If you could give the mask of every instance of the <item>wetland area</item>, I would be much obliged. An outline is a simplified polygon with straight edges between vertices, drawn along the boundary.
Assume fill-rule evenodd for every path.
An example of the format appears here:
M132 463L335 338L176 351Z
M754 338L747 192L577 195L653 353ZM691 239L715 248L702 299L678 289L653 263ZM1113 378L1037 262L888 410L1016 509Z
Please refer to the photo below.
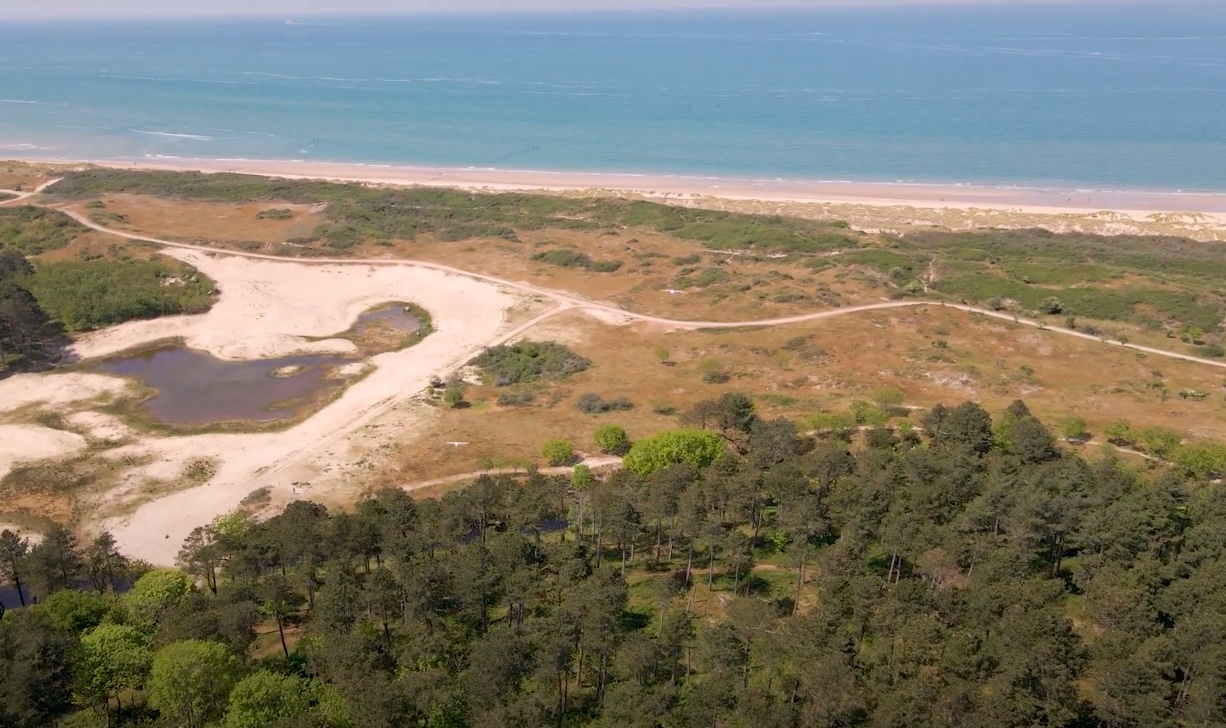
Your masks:
M428 332L428 313L410 304L395 301L363 312L351 328L339 335L317 339L346 339L354 343L357 354L307 353L252 360L227 360L176 342L136 353L107 358L88 367L89 371L120 376L134 380L151 393L140 405L144 414L163 425L194 427L241 422L263 424L297 418L313 405L331 398L365 369L361 362L366 357L410 346Z

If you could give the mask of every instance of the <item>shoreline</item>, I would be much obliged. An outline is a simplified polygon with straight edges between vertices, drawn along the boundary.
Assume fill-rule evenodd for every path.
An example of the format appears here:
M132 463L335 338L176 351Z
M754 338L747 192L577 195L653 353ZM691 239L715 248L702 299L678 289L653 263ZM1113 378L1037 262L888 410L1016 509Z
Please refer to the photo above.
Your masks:
M13 161L59 165L90 165L107 168L238 173L290 179L317 179L342 182L407 186L427 186L491 192L604 193L630 195L683 203L709 199L745 202L789 203L897 207L934 210L990 210L1039 215L1091 215L1108 212L1142 222L1159 215L1181 215L1204 218L1198 222L1226 226L1226 193L1169 191L1057 189L953 184L726 178L656 174L547 171L281 160L188 158L173 157L124 160L75 160L44 158L18 158Z

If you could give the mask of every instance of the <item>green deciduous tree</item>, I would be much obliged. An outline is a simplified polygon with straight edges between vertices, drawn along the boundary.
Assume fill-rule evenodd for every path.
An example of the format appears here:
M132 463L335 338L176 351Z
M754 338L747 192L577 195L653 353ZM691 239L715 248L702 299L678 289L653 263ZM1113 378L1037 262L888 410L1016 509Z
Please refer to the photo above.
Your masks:
M156 709L169 724L186 728L201 728L221 717L227 706L227 699L231 689L239 678L239 665L231 653L221 643L196 640L186 640L168 645L154 653L147 691L149 704Z
M181 602L191 590L191 580L183 572L172 569L156 569L147 573L137 580L131 591L124 595L124 602L131 616L131 624L151 635L156 629L164 614Z
M75 660L76 684L78 693L89 703L107 703L112 697L122 708L121 693L141 687L145 682L151 668L153 654L149 647L148 639L141 631L126 625L102 624L83 636L80 642L80 650Z
M71 708L71 660L75 647L73 637L58 629L44 613L36 610L21 610L0 620L0 725L22 728L41 728L51 725Z
M235 684L229 695L228 706L222 725L226 728L264 728L275 724L279 721L289 721L308 712L315 689L310 680L292 675L282 675L263 670L259 670L243 678Z
M705 430L689 429L679 429L661 433L638 441L631 448L624 459L623 466L631 472L644 476L681 464L700 469L705 468L723 456L725 452L724 442L716 435Z

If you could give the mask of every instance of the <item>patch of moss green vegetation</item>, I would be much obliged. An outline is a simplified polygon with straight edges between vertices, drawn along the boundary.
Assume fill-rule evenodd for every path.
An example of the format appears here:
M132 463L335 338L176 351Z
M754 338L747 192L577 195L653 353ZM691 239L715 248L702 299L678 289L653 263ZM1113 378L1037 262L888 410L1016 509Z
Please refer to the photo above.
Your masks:
M7 208L0 208L0 247L13 249L27 256L35 255L65 247L81 234L86 231L85 227L63 213L55 210L32 206L18 206Z
M152 318L165 315L204 312L211 306L214 283L190 266L161 259L147 260L119 260L71 261L38 263L27 285L43 310L70 330L89 330L130 320Z
M541 380L556 380L587 369L592 364L589 359L577 354L564 345L556 342L541 342L526 341L489 348L469 363L481 369L484 378L496 387L530 383Z
M431 188L391 189L313 181L278 180L246 175L128 170L88 170L70 174L46 192L79 199L110 193L128 193L178 199L220 202L274 201L301 204L326 204L326 219L309 238L294 242L313 246L300 249L304 255L348 250L365 241L410 240L427 233L447 242L494 236L517 241L516 230L565 229L600 230L615 226L642 227L696 241L712 248L812 251L829 250L856 244L853 234L824 222L675 207L656 203L609 198L579 199L518 193L486 194Z
M673 285L678 288L706 288L721 282L727 281L729 277L726 271L717 267L711 267L696 271L684 268L674 281Z
M586 254L579 251L568 249L557 249L534 254L531 260L543 262L560 267L579 268L596 272L614 272L620 269L623 264L618 260L596 261Z

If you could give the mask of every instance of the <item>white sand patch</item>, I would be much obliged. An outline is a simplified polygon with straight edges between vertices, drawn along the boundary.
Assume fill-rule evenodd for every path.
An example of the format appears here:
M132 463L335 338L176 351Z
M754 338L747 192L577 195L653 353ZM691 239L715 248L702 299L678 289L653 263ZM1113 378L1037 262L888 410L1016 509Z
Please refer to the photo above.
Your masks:
M76 373L57 374L24 374L13 376L0 382L0 413L14 410L37 403L53 407L60 406L105 395L116 396L122 394L129 386L128 382L120 378L103 375Z
M163 252L191 264L216 281L221 293L214 307L205 314L132 322L81 337L73 348L82 359L103 356L159 339L181 337L189 347L202 350L224 359L268 358L301 352L320 353L353 353L357 348L346 339L311 340L344 332L368 309L388 301L409 300L429 308L437 302L464 307L464 296L493 286L430 269L411 266L344 264L317 265L210 254L192 250L168 249Z
M360 375L367 370L368 365L363 362L354 362L337 368L336 373L342 377L352 377Z
M36 545L42 542L44 537L41 533L19 525L5 522L0 522L0 531L8 530L25 539L32 545Z
M66 418L69 423L84 430L94 439L112 442L125 439L133 436L134 431L115 416L94 412L84 411L72 414Z
M436 270L411 266L321 265L257 260L176 250L173 254L196 266L219 283L222 295L212 312L198 316L177 318L171 329L193 346L222 357L273 356L303 349L301 337L328 335L348 328L359 314L381 301L402 300L417 302L431 312L435 331L412 348L371 357L369 375L349 387L342 396L305 421L285 431L260 434L208 434L147 439L106 453L109 457L148 456L153 460L126 473L126 485L99 499L96 511L103 514L142 480L178 480L191 460L215 458L219 470L207 483L143 504L127 516L104 518L92 525L112 531L123 553L158 564L172 564L185 536L194 528L234 509L255 488L269 487L275 500L290 497L305 481L340 477L343 466L390 442L406 439L415 425L411 400L425 390L432 376L456 368L511 331L505 313L522 299L493 284ZM120 326L83 341L78 350L82 355L99 356L166 335L157 321ZM379 427L390 420L396 427Z
M18 464L71 456L86 448L86 440L77 434L34 425L0 425L0 478L4 477Z

